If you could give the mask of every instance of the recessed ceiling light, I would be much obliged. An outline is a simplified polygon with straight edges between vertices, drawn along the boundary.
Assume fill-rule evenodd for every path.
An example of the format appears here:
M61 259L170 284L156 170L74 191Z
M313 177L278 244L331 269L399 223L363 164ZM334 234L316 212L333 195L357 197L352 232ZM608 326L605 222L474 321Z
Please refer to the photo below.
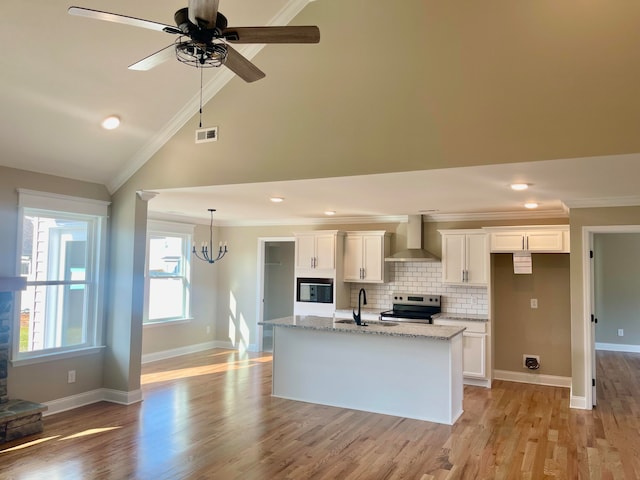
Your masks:
M538 203L534 202L528 202L524 204L524 207L528 209L534 209L538 207L539 205Z
M104 129L111 130L118 128L120 124L120 119L117 115L113 115L104 119L101 124Z
M510 185L511 189L518 191L525 190L529 188L529 184L525 183L514 183Z
M275 196L270 198L270 201L274 203L280 203L284 201L284 198L282 197L275 197Z
M324 214L328 216L331 216L335 215L336 212L334 211L325 211Z

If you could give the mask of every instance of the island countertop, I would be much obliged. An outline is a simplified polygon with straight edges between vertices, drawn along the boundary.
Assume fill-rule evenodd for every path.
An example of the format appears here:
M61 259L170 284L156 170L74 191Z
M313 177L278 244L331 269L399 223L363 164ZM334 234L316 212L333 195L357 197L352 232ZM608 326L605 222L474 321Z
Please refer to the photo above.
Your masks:
M341 323L339 318L297 315L259 322L260 325L271 325L279 327L340 332L351 334L395 336L441 340L449 340L464 331L465 327L396 322L382 322L366 321L367 326L359 326L354 323Z

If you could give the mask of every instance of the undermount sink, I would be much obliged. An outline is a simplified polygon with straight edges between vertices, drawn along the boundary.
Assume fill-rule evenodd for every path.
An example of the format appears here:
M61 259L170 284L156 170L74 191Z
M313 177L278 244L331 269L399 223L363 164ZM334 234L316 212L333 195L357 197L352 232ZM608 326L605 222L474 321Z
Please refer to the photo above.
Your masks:
M368 321L363 321L363 325L362 326L372 325L379 326L395 326L400 325L396 322L390 322ZM355 321L351 319L338 319L340 320L335 320L334 323L339 324L348 324L355 325Z

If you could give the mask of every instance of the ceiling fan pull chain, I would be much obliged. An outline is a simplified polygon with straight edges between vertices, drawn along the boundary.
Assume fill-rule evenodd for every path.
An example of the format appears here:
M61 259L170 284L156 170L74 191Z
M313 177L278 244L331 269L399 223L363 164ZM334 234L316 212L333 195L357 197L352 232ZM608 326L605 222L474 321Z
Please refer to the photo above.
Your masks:
M200 72L200 96L199 117L199 128L202 128L202 100L203 80L203 68L199 66Z

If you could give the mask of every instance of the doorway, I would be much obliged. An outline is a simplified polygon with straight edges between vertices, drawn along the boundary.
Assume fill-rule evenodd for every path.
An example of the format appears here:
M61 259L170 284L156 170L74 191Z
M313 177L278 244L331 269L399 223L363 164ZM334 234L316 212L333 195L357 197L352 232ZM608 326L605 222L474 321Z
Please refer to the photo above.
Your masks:
M635 321L634 316L629 310L635 310L640 302L635 291L640 275L640 260L637 260L640 249L640 226L603 226L601 227L585 227L583 234L583 256L586 260L583 264L585 281L584 290L585 319L588 323L585 333L588 338L585 351L587 371L586 382L591 383L590 398L586 398L588 406L597 406L597 364L598 350L624 351L640 351L640 322Z
M259 264L258 307L258 321L269 320L293 315L295 272L294 262L295 258L295 239L288 238L260 238L258 260ZM259 344L259 350L269 352L273 350L273 327L258 325L257 331Z

